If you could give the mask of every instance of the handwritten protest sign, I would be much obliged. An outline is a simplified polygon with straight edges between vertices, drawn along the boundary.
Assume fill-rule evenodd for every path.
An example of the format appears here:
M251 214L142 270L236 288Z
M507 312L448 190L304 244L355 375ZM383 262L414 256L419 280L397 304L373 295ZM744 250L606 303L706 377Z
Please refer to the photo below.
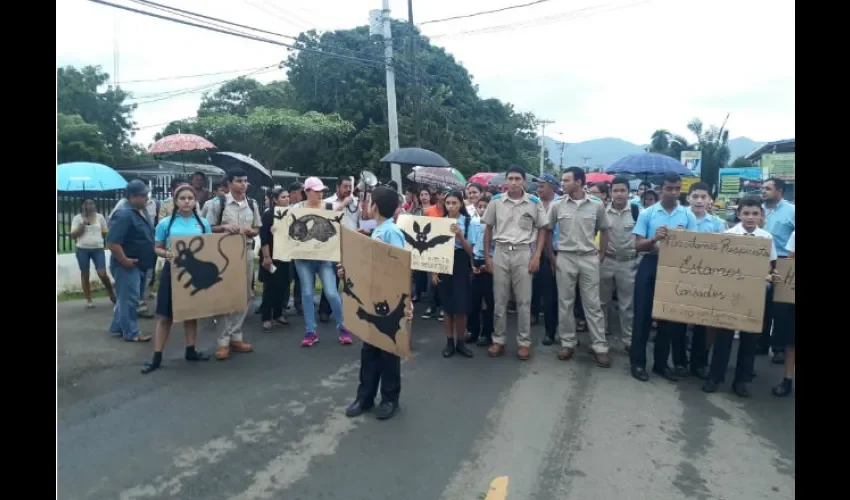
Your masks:
M342 299L345 323L349 330L365 342L407 360L410 355L410 321L404 317L404 312L411 299L410 294L411 271L409 251L380 242L344 227L342 231L342 264L345 270Z
M778 259L776 266L776 270L782 280L778 283L774 283L774 302L795 304L795 286L796 272L795 267L796 259Z
M398 217L397 225L404 235L406 242L405 249L411 252L411 265L413 270L444 274L453 274L455 238L449 227L456 222L455 218L415 216L403 214Z
M749 332L762 332L762 327L767 283L765 279L769 272L770 239L727 234L699 233L687 231L670 231L667 238L661 242L652 315L655 319Z
M319 260L335 262L340 262L340 223L345 214L338 211L301 208L275 207L273 259L284 261L296 259Z
M199 236L172 237L171 241L174 257L170 264L173 319L179 321L210 317L245 309L248 304L248 271L246 265L246 237L240 234L210 233Z

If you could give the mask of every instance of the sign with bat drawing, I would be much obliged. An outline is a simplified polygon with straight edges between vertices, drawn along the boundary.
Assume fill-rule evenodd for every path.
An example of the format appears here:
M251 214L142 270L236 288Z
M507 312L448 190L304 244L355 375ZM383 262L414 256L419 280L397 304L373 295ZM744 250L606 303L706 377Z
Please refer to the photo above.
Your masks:
M411 276L410 252L372 239L349 229L342 228L342 264L346 273L342 296L344 321L347 328L365 342L385 351L406 359L410 357L410 322L404 316L404 311L410 302Z
M238 234L213 233L196 236L173 237L171 245L173 256L171 263L171 275L173 320L178 321L210 317L245 309L248 301L246 258L246 240L244 235Z
M341 211L301 208L275 207L274 224L274 250L273 260L289 261L294 259L317 260L340 262L340 224L344 215Z
M414 216L407 214L403 214L398 217L397 225L402 231L406 241L405 248L411 252L412 269L422 271L444 274L453 274L455 236L450 229L451 225L457 223L456 219L436 217Z

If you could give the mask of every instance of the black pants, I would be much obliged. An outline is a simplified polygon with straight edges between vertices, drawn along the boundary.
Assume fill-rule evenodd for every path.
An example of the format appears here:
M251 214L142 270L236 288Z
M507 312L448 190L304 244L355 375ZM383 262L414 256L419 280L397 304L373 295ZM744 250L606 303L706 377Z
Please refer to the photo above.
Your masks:
M558 301L556 281L553 271L553 264L545 254L541 259L539 271L534 275L532 286L532 296L531 311L532 317L536 317L542 311L544 317L545 335L550 338L554 338L557 329L558 315ZM580 308L580 303L577 299L576 303Z
M693 328L691 342L690 370L694 370L708 367L707 329L705 326L695 325Z
M321 296L318 310L320 314L324 314L330 316L332 313L329 303L326 298L324 293L322 293ZM336 278L336 284L338 290L340 279L338 275Z
M795 313L793 304L779 303L773 301L774 291L772 285L768 290L765 304L765 308L763 329L757 343L757 350L764 352L769 348L776 352L783 352L786 346L794 344L793 340L789 342L794 336L794 331ZM774 328L771 334L771 326Z
M485 272L472 275L469 297L469 310L467 318L467 330L471 333L472 337L477 339L480 336L491 340L494 327L494 308L493 275ZM475 260L473 264L476 267L484 265L484 261ZM483 299L486 309L482 310L481 305Z
M734 331L723 329L718 329L715 338L709 371L709 379L717 383L724 382L731 356L734 336ZM751 381L754 367L755 352L759 337L758 333L741 332L739 342L735 372L733 383L745 383Z
M639 265L635 280L633 332L632 344L630 351L630 362L633 367L646 368L647 360L646 351L652 324L652 311L658 259L657 254L645 254ZM679 323L664 321L658 321L658 330L654 345L654 369L661 370L667 367L667 362L671 349L671 340L675 338L679 339L674 350L674 364L681 363L685 366L687 361L681 357L685 349L684 340L686 325Z
M357 398L364 405L374 404L374 400L380 386L382 401L398 403L401 386L400 363L401 359L397 356L364 342L362 345L361 354L360 381L357 392Z
M263 286L262 303L260 308L262 321L270 321L283 315L289 300L290 292L290 268L289 263L275 260L273 262L276 269L274 273L270 273L264 269L262 270Z
M424 299L427 295L428 285L428 281L429 277L427 272L421 271L413 271L414 295L420 299Z

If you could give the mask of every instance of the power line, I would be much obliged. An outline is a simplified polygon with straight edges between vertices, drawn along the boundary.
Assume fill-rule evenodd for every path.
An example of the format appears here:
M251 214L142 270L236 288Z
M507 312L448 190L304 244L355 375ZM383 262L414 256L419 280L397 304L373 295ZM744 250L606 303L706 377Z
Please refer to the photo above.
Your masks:
M431 24L481 16L527 7L549 2L554 0L536 0L523 4L509 6L501 8L467 14L421 22L419 25Z
M216 82L197 87L187 89L183 89L167 92L160 94L160 97L156 97L156 94L143 97L147 100L131 103L138 105L151 103L169 99L183 95L201 92L211 89L215 87L241 78L269 72L277 68L274 66L269 68L265 68L242 75L236 78Z
M182 75L145 79L122 81L121 84L142 83L188 79L212 76L217 76L227 74L246 72L266 68L268 66L260 68L260 67L237 69L217 72L187 75Z
M137 9L112 3L102 0L89 0L89 1L103 5L124 10L135 13L202 29L265 43L286 47L292 50L311 52L324 55L330 57L362 63L377 68L383 67L383 62L375 60L343 55L305 47L301 47L285 43L270 39L234 31L230 31L213 26L200 24ZM293 37L286 36L288 39Z

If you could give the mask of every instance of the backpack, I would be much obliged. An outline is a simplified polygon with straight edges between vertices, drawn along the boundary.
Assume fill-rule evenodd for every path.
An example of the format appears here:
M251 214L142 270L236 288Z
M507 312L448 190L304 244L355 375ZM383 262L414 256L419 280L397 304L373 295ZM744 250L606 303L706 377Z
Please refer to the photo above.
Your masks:
M631 213L634 221L637 222L639 216L640 210L638 206L633 203L630 203L631 207Z
M222 223L224 208L226 204L226 198L223 194L216 197L218 199L220 207L218 217L218 221L216 225L220 226ZM253 215L254 207L254 200L251 198L246 196L249 208L250 208Z

